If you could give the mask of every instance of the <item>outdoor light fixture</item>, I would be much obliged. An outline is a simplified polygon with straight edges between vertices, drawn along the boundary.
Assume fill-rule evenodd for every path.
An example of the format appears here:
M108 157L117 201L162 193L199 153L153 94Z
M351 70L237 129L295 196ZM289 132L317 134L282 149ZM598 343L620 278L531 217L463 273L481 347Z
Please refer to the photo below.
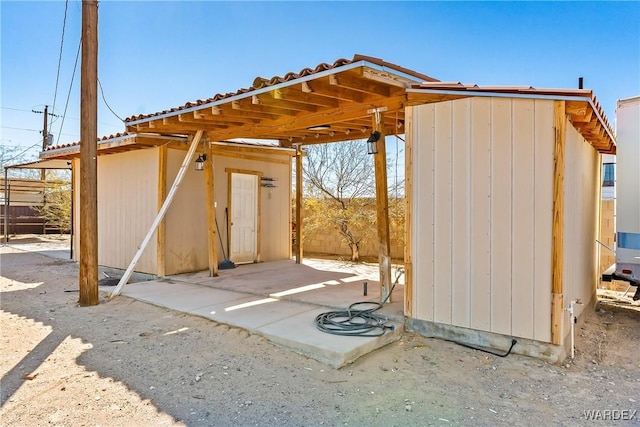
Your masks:
M200 171L204 170L204 167L206 159L207 159L206 154L202 154L198 156L198 157L195 161L195 169L196 171Z
M378 150L377 143L380 138L381 135L379 131L374 131L370 136L367 141L368 154L377 154Z
M328 130L332 127L331 126L326 124L323 125L311 126L306 129L312 131Z

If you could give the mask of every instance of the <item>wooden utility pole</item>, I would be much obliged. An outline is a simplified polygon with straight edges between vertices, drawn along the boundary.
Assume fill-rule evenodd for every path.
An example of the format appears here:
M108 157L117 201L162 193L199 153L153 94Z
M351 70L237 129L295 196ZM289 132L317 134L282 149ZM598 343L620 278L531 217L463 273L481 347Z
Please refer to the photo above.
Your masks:
M97 249L98 245L97 202L97 74L98 22L98 0L82 0L82 51L81 74L81 110L80 125L81 129L80 156L80 203L79 302L81 306L90 306L99 304L98 285L98 264Z
M45 151L48 144L47 145L48 139L48 107L49 106L45 105L44 112L43 117L44 115L43 130L43 140L42 151ZM41 174L40 180L44 181L46 177L46 171L45 169L41 169L40 176Z
M43 134L42 143L42 151L45 151L49 143L48 120L48 116L58 117L57 115L48 112L48 105L45 105L44 111L40 111L32 110L33 113L44 114L42 136ZM45 172L46 174L46 169L41 169L41 180L44 181L46 177Z

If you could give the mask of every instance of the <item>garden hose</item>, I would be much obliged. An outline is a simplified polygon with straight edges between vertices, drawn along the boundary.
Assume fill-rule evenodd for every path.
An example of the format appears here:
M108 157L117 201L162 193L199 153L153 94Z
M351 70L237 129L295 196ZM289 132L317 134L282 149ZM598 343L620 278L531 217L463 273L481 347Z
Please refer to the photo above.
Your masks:
M331 311L319 314L315 320L316 326L320 331L331 334L345 336L368 337L375 337L383 335L388 330L394 330L395 326L385 324L389 321L387 316L373 313L384 305L390 297L399 279L405 271L403 269L399 269L393 285L387 297L381 302L370 302L366 301L356 302L350 305L347 310ZM366 309L356 309L357 306L367 306L373 306Z

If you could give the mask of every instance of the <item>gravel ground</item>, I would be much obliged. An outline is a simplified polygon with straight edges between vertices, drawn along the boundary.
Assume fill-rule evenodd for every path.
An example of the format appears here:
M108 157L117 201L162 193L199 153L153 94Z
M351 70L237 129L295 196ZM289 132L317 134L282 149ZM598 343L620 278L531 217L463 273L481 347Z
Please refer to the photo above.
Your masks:
M147 426L170 425L207 426L330 426L527 425L640 425L640 308L638 304L601 302L597 310L578 326L576 358L559 366L519 355L501 358L446 342L405 333L401 340L362 358L350 366L337 370L277 347L258 336L214 322L120 297L93 307L78 307L78 293L64 291L77 289L77 264L5 246L0 249L1 400L0 423L4 426Z

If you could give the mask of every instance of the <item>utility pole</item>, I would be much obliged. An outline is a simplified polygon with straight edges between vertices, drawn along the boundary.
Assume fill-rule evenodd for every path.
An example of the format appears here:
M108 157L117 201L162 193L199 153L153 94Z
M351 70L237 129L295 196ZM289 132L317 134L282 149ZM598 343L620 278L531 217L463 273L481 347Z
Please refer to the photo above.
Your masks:
M48 105L45 105L44 111L40 111L32 110L33 113L44 114L43 125L43 129L42 133L43 137L42 147L42 151L45 151L49 143L48 120L48 116L59 117L53 113L48 113ZM45 179L45 173L46 173L45 169L41 169L41 180L44 181Z
M79 306L90 306L99 304L98 283L98 259L97 255L98 237L97 210L97 88L98 34L98 0L82 0L82 51L81 74L80 157L80 229L79 274Z

